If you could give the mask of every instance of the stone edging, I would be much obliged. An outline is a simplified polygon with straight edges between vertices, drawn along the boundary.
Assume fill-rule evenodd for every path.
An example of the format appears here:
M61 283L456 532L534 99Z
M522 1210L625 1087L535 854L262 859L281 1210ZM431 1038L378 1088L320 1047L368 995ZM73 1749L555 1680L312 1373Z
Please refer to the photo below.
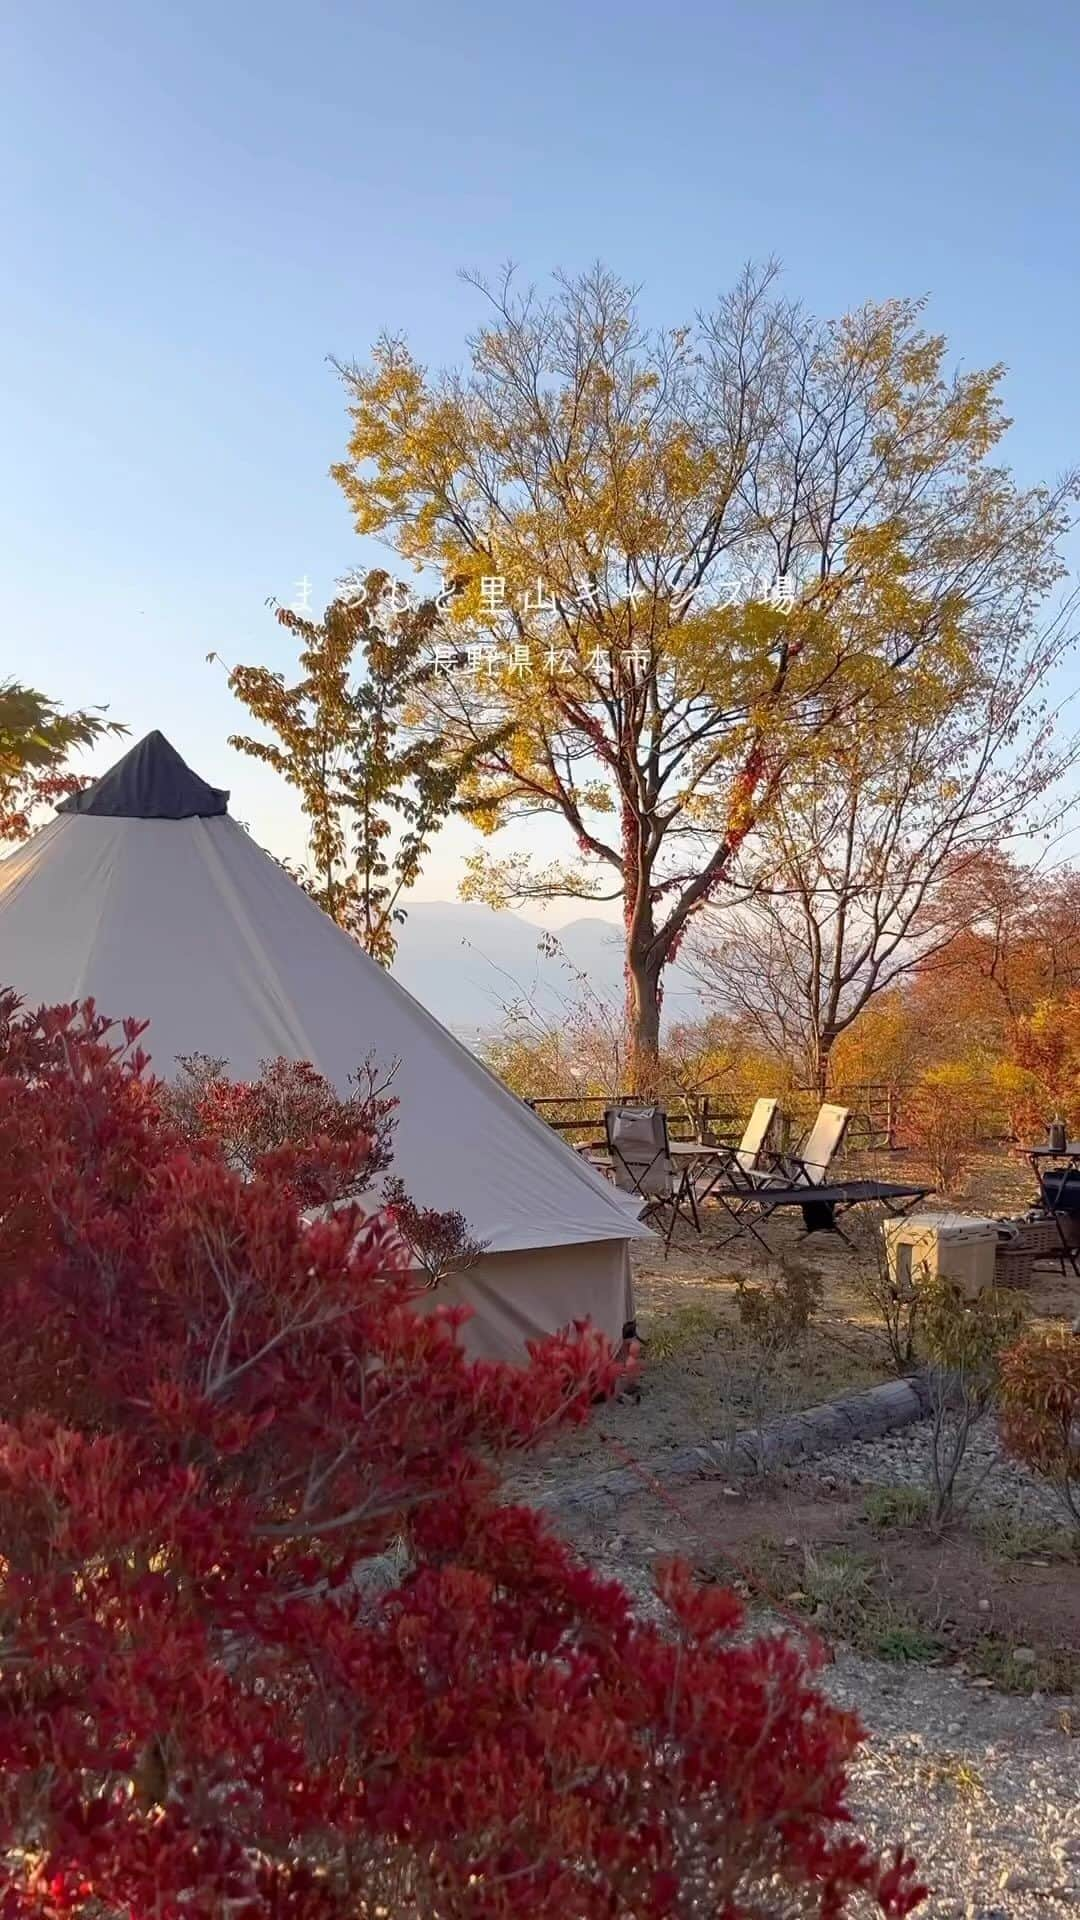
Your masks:
M719 1474L733 1476L766 1467L778 1467L833 1452L855 1441L868 1441L926 1418L931 1410L924 1377L913 1375L833 1400L755 1429L740 1430L731 1443L720 1440L647 1458L639 1463L646 1474L664 1484ZM625 1497L643 1491L642 1473L628 1467L565 1486L538 1503L547 1511L602 1516L613 1512Z

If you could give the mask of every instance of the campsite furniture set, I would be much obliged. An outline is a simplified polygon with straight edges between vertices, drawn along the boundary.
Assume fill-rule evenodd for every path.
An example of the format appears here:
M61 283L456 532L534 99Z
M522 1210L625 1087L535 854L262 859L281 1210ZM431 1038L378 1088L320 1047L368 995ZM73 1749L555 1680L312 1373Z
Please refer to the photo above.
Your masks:
M926 1196L929 1186L868 1179L831 1179L830 1170L840 1149L850 1117L847 1109L825 1102L796 1151L781 1150L776 1141L782 1122L777 1100L758 1100L738 1147L671 1142L664 1109L658 1105L609 1107L605 1114L605 1149L585 1149L589 1161L607 1171L620 1189L641 1198L641 1219L662 1222L666 1249L680 1218L700 1232L700 1208L708 1198L714 1200L728 1217L730 1229L720 1244L746 1233L768 1251L759 1227L777 1211L799 1208L806 1231L841 1231L837 1215L851 1207L875 1202L894 1215L903 1212Z
M1036 1211L1019 1218L988 1217L951 1210L921 1212L883 1223L888 1269L898 1287L909 1285L914 1274L943 1277L953 1282L968 1299L988 1288L1022 1290L1033 1285L1035 1264L1046 1261L1073 1264L1074 1249L1061 1235L1062 1218Z
M1080 1279L1080 1142L1069 1142L1064 1124L1060 1120L1050 1123L1047 1141L1020 1149L1035 1174L1040 1203L1021 1217L982 1219L958 1215L970 1233L981 1228L992 1245L992 1284L999 1288L1023 1289L1033 1285L1035 1265L1046 1262L1058 1263L1063 1275L1069 1270Z
M675 1226L680 1217L700 1233L699 1208L734 1167L752 1170L780 1122L778 1101L766 1099L757 1101L738 1147L671 1139L666 1110L657 1104L612 1106L605 1111L605 1142L580 1149L591 1164L608 1174L620 1190L642 1200L641 1220L663 1222L665 1247L669 1247Z

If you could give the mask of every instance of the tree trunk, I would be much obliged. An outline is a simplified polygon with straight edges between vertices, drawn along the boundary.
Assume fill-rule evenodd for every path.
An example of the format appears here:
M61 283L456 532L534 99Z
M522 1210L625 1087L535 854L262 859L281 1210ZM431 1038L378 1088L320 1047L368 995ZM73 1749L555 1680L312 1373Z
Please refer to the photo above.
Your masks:
M626 1024L629 1055L628 1086L637 1095L653 1095L659 1091L659 1063L662 960L655 955L654 903L651 885L652 852L649 845L649 824L628 788L633 785L627 773L622 807L622 844L625 930Z
M836 1038L835 1033L825 1030L816 1036L811 1063L813 1089L820 1101L825 1101L829 1088L832 1049Z
M649 964L645 956L630 952L627 959L627 1016L630 1050L630 1067L629 1078L632 1092L644 1095L658 1092L661 1003L661 968Z

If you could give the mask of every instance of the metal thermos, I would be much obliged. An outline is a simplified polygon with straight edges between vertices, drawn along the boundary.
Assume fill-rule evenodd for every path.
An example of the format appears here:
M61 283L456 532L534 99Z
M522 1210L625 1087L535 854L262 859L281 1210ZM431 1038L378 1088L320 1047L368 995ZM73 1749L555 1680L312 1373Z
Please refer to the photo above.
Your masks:
M1049 1150L1053 1153L1064 1153L1067 1145L1065 1124L1061 1118L1056 1118L1050 1122L1048 1130L1048 1142Z

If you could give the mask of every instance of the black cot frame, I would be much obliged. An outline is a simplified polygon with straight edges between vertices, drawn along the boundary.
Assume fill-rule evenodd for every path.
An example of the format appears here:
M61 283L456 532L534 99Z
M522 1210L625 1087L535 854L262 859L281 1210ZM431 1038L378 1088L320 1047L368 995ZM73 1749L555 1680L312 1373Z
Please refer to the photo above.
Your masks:
M731 1231L719 1242L720 1246L745 1233L756 1239L766 1252L771 1252L759 1229L776 1211L795 1208L802 1210L805 1232L834 1231L844 1237L836 1216L860 1205L877 1204L891 1217L902 1217L934 1190L930 1187L867 1179L811 1184L755 1185L749 1179L711 1185L708 1196L716 1200L732 1221Z

